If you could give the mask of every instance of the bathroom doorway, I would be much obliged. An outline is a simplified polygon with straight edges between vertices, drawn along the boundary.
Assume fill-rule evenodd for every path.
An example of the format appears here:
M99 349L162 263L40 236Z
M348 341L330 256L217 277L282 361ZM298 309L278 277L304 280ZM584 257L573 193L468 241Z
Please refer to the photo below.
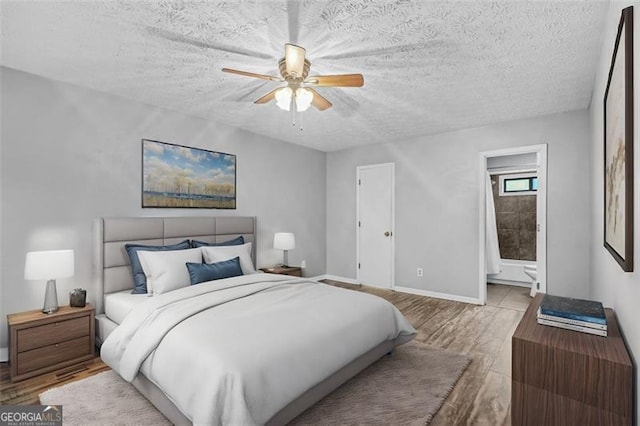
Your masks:
M546 192L547 148L546 144L505 149L480 153L479 195L479 301L483 304L487 304L487 285L492 282L492 290L501 289L511 289L520 293L546 292Z

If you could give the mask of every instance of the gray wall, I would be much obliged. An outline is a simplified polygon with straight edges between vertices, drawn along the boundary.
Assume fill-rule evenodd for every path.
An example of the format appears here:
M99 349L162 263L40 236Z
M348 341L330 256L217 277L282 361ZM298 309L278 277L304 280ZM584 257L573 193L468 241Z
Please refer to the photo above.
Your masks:
M281 261L283 253L272 248L273 232L287 231L296 233L296 249L290 252L290 262L298 265L303 258L307 263L307 275L323 274L325 270L325 235L326 153L267 138L207 121L75 86L56 82L7 68L0 68L2 112L1 202L2 254L0 313L0 346L7 346L6 313L42 308L45 284L22 279L26 251L65 248L75 248L76 262L75 278L57 280L60 304L68 304L68 291L76 287L87 288L90 301L95 293L91 281L91 241L92 220L100 216L231 215L255 215L258 219L257 265L262 266ZM146 138L237 154L237 210L141 209L141 138Z
M356 166L393 161L396 165L396 285L474 298L478 298L478 181L479 153L485 150L548 143L548 291L553 294L580 297L589 295L590 191L588 184L590 175L589 134L589 117L587 111L565 113L418 138L414 140L327 153L327 273L352 279L356 278L356 191L355 180ZM417 267L424 267L424 277L416 277Z
M629 349L637 365L640 359L640 219L640 155L640 55L640 1L611 2L591 104L591 148L592 172L591 176L592 196L591 292L591 297L614 309ZM628 5L634 5L634 36L635 56L634 79L634 109L635 113L634 156L635 181L634 194L634 215L635 219L634 242L635 251L634 262L634 272L626 274L603 246L604 218L603 194L604 188L603 165L604 161L603 116L603 101L621 10ZM636 411L640 405L640 392L636 392ZM636 389L640 378L636 367ZM640 420L636 412L636 424L640 424Z

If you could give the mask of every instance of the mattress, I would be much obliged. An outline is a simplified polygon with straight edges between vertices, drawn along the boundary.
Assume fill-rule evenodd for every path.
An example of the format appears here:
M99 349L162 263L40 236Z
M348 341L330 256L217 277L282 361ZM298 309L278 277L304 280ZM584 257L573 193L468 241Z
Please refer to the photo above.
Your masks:
M105 310L105 314L109 319L117 324L121 324L128 313L136 306L150 299L150 297L146 294L131 294L131 289L108 294L104 296Z
M104 342L100 351L103 361L131 383L141 373L166 395L179 412L195 424L266 424L282 410L345 366L384 343L386 351L413 338L415 330L394 306L379 297L330 286L307 280L272 274L249 274L186 287L152 297L132 310Z

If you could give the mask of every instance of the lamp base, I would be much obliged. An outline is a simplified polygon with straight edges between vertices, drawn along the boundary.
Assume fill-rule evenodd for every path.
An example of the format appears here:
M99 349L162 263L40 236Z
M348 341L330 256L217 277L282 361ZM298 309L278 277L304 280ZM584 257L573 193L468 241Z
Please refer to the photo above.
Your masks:
M58 311L59 307L58 303L56 285L56 280L48 280L45 293L45 298L42 312L47 314L51 314Z
M283 250L283 263L282 267L288 267L288 250Z

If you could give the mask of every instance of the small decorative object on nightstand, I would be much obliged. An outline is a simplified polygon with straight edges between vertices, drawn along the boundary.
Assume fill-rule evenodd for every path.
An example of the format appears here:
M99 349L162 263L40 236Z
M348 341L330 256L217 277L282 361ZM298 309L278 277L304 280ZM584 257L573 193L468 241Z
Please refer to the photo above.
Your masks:
M95 348L94 307L87 303L85 307L77 308L66 306L61 307L57 312L50 314L44 314L39 310L7 315L7 320L9 328L9 352L10 374L12 382L23 380L38 375L92 359L95 355Z
M289 267L283 266L273 266L275 267L261 268L262 272L277 274L288 275L293 276L302 277L302 271L300 267L288 266Z
M73 307L84 307L86 304L86 290L79 288L77 288L70 292L70 306Z
M58 303L56 285L56 279L71 277L74 275L74 250L53 250L51 251L42 251L28 252L26 256L24 274L24 280L48 280L47 283L43 308L42 312L49 314L56 312L58 309Z

